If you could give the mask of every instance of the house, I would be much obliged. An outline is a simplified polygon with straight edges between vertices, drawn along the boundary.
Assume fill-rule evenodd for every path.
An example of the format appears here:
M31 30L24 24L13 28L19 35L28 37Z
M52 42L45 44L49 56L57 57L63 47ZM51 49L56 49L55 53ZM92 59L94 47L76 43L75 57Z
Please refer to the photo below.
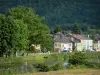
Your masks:
M94 37L93 48L94 50L99 51L100 51L100 35L98 34L97 33Z
M37 52L41 50L41 48L40 44L37 45L31 44L30 49L32 52Z
M75 44L75 46L77 50L77 51L81 51L92 50L93 46L93 40L89 38L89 35L88 37L84 35L74 34L72 34L72 41L74 46Z
M54 37L54 49L59 52L66 50L72 51L72 45L71 38L66 36L60 32L59 32L55 34Z

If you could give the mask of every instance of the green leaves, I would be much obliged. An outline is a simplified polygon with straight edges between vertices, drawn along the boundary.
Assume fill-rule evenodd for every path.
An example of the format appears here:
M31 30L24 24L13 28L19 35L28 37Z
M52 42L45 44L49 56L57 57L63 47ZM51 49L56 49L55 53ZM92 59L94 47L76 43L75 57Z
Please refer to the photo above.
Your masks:
M47 25L44 24L43 21L44 18L39 16L40 15L35 14L35 13L34 9L22 6L17 6L19 7L9 9L9 15L13 16L15 19L21 20L27 25L29 33L28 40L29 40L29 44L35 44L35 45L39 44L44 47L47 48L47 42L49 46L49 43L51 43L51 38L49 34L49 30L47 26ZM20 18L19 16L20 14Z
M10 26L6 25L6 16L2 14L0 14L0 56L4 56L2 55L7 51L9 51L7 50L11 47L8 45L10 37L9 35L9 31L10 32L8 28Z
M35 13L34 9L27 7L23 6L19 6L14 8L9 9L9 11L7 15L0 14L0 55L2 56L6 53L7 55L17 51L20 50L24 50L28 49L28 46L32 44L38 45L36 44L38 44L42 46L42 47L48 49L46 50L51 49L48 47L51 47L51 41L52 43L51 39L52 40L50 36L48 27L43 22L43 17L38 16L40 15L35 14Z
M60 25L56 25L55 30L54 28L54 33L61 32L62 30L61 26Z
M85 53L77 52L75 53L71 56L70 55L69 62L70 64L75 65L81 65L86 63L87 61L86 62L86 58L84 54Z
M0 32L0 40L1 38L0 43L0 48L1 52L0 50L2 57L3 55L3 54L7 53L7 55L10 50L10 54L11 53L18 50L22 50L26 49L26 48L28 44L28 29L27 25L24 24L23 21L19 20L15 20L12 16L5 16L2 18L2 20L0 20L1 21L0 28L1 29ZM3 20L4 17L6 18L4 19Z
M19 33L16 35L18 39L18 45L16 45L20 48L18 49L23 49L23 50L27 48L28 42L28 29L27 25L22 22L24 21L19 20L15 20L16 25L19 27L17 31Z
M72 29L72 33L77 34L81 34L81 29L79 25L78 24L74 24Z

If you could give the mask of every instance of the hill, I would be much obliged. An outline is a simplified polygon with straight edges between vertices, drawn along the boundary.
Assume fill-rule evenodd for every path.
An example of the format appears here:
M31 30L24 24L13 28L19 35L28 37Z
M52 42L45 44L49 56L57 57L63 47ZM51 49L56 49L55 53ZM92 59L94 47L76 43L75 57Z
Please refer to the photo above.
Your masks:
M50 27L54 25L59 24L63 26L70 25L68 24L78 23L82 24L85 23L87 25L94 25L99 26L100 24L100 0L0 0L0 12L3 13L7 13L7 9L13 7L17 6L18 5L23 5L33 7L39 15L44 16L45 16L45 21Z

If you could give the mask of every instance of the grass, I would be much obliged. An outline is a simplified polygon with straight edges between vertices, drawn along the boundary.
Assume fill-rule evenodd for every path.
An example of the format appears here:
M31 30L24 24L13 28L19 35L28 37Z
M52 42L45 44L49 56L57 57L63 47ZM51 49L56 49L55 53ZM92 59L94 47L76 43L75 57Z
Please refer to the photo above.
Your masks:
M77 69L73 70L62 70L56 71L46 72L42 72L32 73L18 74L19 75L100 75L100 69Z
M22 58L20 57L14 58L16 57L10 57L8 58L0 58L0 67L11 67L16 66L23 63L24 62Z
M20 57L9 57L9 58L0 58L0 64L2 66L4 64L5 65L5 64L8 65L9 64L19 63L20 62L21 63L21 62L35 62L35 63L44 63L45 61L46 63L50 63L51 62L52 63L52 62L56 62L56 61L62 62L65 59L68 60L68 56L66 56L66 55L69 55L69 54L66 54L66 55L62 53L62 54L51 54L49 55L49 54L31 54L29 56L20 56ZM87 53L85 53L85 55L87 59L89 62L97 62L98 63L98 59L100 64L100 52L87 52ZM47 57L47 58L44 58L44 57ZM63 59L63 58L65 58ZM64 55L65 55L65 56Z
M100 63L100 52L89 52L85 53L85 55L87 59L88 62L96 63Z
M44 62L48 63L52 61L53 63L53 61L57 61L57 55L51 54L52 55L46 54L33 54L35 55L26 56L22 57L23 60L28 62L41 63L46 63Z
M55 64L57 62L63 62L65 58L65 61L68 60L68 56L72 54L66 54L60 53L62 54L29 54L29 56L24 56L14 57L4 58L0 58L0 67L4 68L5 67L15 67L20 65L26 62L27 62L31 63L29 62L36 63L38 64L39 63L44 63L48 65L51 64ZM97 71L100 71L100 70L100 69L85 69L81 70L77 69L79 70L75 69L77 70L68 70L53 72L54 71L50 72L46 72L46 74L44 71L43 75L57 75L55 74L62 75L66 75L68 72L68 75L98 75L97 73L99 73L99 74L100 75L100 73L100 72ZM85 54L85 55L88 61L91 62L96 62L98 65L98 59L100 62L100 58L97 57L100 57L100 52L88 52L86 53ZM32 75L42 75L42 73L28 73L24 75L29 75L27 74ZM4 71L0 71L1 72L2 72L3 74ZM0 72L0 75L2 74ZM9 75L7 74L6 74L4 75ZM87 73L90 72L89 74ZM71 73L72 72L74 73ZM81 73L82 71L82 74ZM85 74L86 73L88 74Z
M57 55L52 54L54 55L50 54L52 55L46 54L33 54L35 55L23 56L14 57L2 58L4 57L0 58L0 75L12 75L16 73L20 73L20 70L19 72L18 67L23 65L27 62L28 62L33 65L34 63L38 64L39 63L51 64L55 62L57 59ZM34 67L32 70L33 73L34 69ZM43 58L46 57L48 58ZM9 68L9 69L8 70L8 68ZM35 70L35 72L36 72L36 71Z
M5 66L12 64L12 65L17 63L21 64L22 63L23 64L25 62L32 62L39 63L43 63L45 59L43 58L45 57L49 57L51 55L45 54L46 55L42 54L36 54L34 55L24 56L14 57L10 57L6 58L0 57L0 66L7 65Z
M46 62L47 64L51 64L50 63L58 61L61 62L65 59L68 60L68 56L65 56L70 54L66 54L64 57L64 54L50 54L52 55L46 54L29 54L29 56L25 56L15 57L4 58L0 58L0 66L7 65L5 66L9 65L7 66L12 65L19 63L18 64L25 62L31 62L38 63L42 63ZM91 62L96 63L100 63L100 52L89 52L85 53L85 55L88 61ZM46 58L43 57L48 57Z

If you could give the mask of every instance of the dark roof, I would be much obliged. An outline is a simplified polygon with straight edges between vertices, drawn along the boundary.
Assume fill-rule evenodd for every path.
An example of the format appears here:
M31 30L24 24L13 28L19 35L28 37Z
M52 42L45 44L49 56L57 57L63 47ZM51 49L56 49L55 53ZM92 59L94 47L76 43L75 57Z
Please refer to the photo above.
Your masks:
M74 37L72 37L72 42L78 43L82 42L80 40Z
M100 35L98 34L96 34L95 37L96 40L100 40Z
M56 33L54 36L54 40L55 42L66 43L71 43L71 38L64 35L60 32Z
M71 42L76 43L80 43L81 42L79 38L78 40L77 38L72 36L72 34L67 35L69 38L70 36Z

